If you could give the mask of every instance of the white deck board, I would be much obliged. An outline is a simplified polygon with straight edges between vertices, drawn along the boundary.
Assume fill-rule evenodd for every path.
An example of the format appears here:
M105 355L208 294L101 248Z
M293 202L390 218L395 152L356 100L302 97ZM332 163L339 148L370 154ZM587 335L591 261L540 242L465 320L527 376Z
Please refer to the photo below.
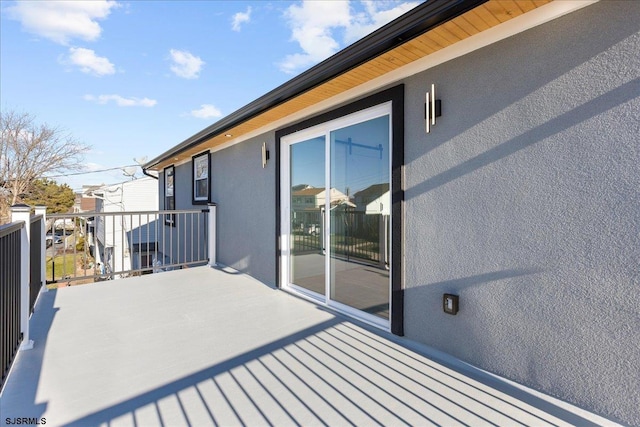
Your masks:
M386 425L573 425L614 424L596 416L493 377L428 348L360 324L284 292L277 291L245 275L231 271L202 267L62 289L42 294L32 320L33 350L20 352L0 400L2 418L46 418L46 425L173 426L188 425L363 426Z

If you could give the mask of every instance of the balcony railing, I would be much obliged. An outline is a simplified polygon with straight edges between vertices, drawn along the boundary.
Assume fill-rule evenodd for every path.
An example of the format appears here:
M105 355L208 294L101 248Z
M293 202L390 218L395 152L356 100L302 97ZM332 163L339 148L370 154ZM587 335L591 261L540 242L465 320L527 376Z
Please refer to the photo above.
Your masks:
M216 264L215 235L216 209L214 204L203 210L144 211L137 212L61 214L46 215L46 207L36 207L36 215L31 217L31 207L24 205L12 206L12 223L0 226L0 367L2 371L1 390L18 349L27 350L34 346L29 337L29 317L35 308L38 295L47 289L46 284L76 284L115 279L207 264Z
M343 210L334 210L331 216L331 232L329 240L329 246L332 256L388 268L389 264L390 242L390 225L388 216L380 215L370 215L363 211ZM292 253L299 254L313 252L326 252L327 244L324 232L325 216L323 208L315 210L296 210L292 212L295 219L292 223Z
M0 273L0 330L2 337L0 341L0 365L1 372L0 388L4 383L22 338L21 331L21 247L22 234L24 227L24 222L17 222L0 226Z
M206 264L209 260L208 241L208 223L209 209L199 210L150 211L122 212L108 212L73 214L53 214L48 216L49 224L47 237L46 276L47 283L84 283L122 278Z
M30 260L29 265L30 298L29 303L30 311L33 312L37 298L41 288L43 280L42 273L42 261L43 263L42 255L43 253L41 245L37 244L30 244L29 253ZM29 238L31 242L41 242L43 233L45 227L44 220L44 215L36 215L31 217L29 226L30 228Z

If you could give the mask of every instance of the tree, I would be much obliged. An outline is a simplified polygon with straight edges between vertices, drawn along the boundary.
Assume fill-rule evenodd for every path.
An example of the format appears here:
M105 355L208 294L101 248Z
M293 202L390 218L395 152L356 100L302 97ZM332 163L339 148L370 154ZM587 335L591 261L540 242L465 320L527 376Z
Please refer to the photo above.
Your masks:
M58 184L54 180L44 179L39 179L34 181L29 192L22 197L22 201L27 204L32 206L39 205L47 206L47 211L51 213L67 213L73 206L75 202L75 194L71 188L66 184Z
M90 147L75 140L70 134L58 127L53 127L46 124L37 124L34 117L27 113L19 113L12 111L4 112L0 113L0 223L7 222L10 206L23 201L23 197L31 191L36 180L44 178L47 174L81 170L83 157Z

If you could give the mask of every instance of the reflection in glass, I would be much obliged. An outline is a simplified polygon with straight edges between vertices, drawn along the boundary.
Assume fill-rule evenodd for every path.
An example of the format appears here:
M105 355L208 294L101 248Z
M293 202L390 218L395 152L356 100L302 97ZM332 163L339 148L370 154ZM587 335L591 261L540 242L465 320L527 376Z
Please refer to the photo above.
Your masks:
M323 136L296 143L290 146L291 183L290 218L291 242L290 280L294 284L324 296L325 288L324 225L325 185L325 138Z
M330 299L385 319L389 319L389 237L390 199L389 184L390 180L389 165L389 115L377 118L330 132L330 186L332 194L330 209Z

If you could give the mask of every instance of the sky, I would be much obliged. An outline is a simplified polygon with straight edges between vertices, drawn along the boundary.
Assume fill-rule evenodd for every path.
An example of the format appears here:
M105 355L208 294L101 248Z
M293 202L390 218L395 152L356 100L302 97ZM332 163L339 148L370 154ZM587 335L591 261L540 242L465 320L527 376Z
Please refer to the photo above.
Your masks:
M103 0L81 1L2 1L0 5L0 106L1 110L31 114L37 122L61 128L75 139L91 147L84 159L85 174L56 176L55 180L69 185L78 192L83 185L110 184L128 180L121 167L150 160L354 42L417 5L416 1L355 0L273 1L121 1ZM128 172L138 178L143 176L138 167Z

